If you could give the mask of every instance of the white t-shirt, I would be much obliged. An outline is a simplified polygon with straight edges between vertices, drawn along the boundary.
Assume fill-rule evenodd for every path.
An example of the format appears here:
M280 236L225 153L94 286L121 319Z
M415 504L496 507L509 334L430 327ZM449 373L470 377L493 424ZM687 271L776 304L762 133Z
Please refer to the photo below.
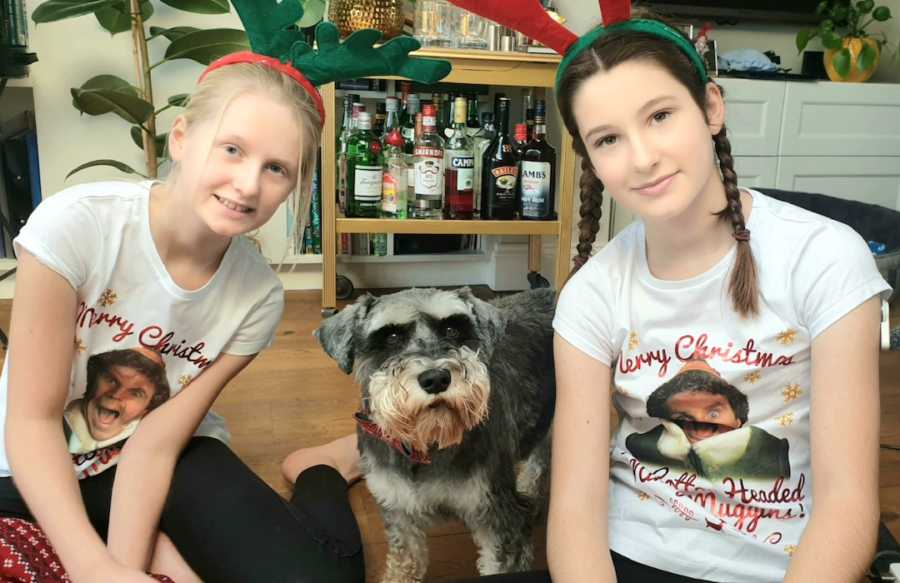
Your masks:
M185 387L221 354L253 355L270 345L283 310L283 290L280 281L250 241L242 237L233 238L214 276L200 289L188 291L178 286L170 277L156 249L150 230L148 208L151 183L101 182L71 187L45 200L34 211L14 243L66 279L76 291L75 348L64 425L78 478L94 475L116 463L123 439L131 435L144 415ZM0 381L0 476L10 476L4 438L9 354ZM196 433L229 440L222 418L209 411ZM89 388L88 369L95 371Z
M825 329L864 301L890 289L879 274L867 245L857 233L845 225L750 190L754 201L748 224L759 277L760 315L744 320L733 311L726 283L736 256L735 247L709 271L684 281L665 281L653 277L646 264L644 224L636 222L613 239L572 278L562 291L554 323L556 332L575 347L612 368L614 403L621 420L611 445L611 474L609 504L609 540L611 549L641 563L686 576L716 581L764 582L781 581L813 508L810 445L811 341Z

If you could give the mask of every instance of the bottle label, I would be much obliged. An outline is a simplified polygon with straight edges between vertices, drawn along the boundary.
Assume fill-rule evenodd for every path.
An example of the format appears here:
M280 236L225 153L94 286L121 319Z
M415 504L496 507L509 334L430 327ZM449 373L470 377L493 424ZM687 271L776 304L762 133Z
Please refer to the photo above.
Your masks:
M415 132L414 128L405 127L401 129L401 135L403 136L404 140L408 142L412 142L414 138L414 134Z
M383 177L383 171L381 166L356 165L354 169L354 186L353 199L369 202L378 202L381 198L381 192Z
M415 163L415 194L434 197L441 197L443 188L442 180L443 172L443 162L442 158L418 157Z
M450 157L450 164L451 168L456 174L456 188L461 191L472 190L474 186L474 176L475 162L474 157L468 156Z
M522 161L521 182L521 203L523 216L533 218L543 218L547 216L549 210L547 206L549 202L551 171L550 163L545 162Z
M388 173L384 173L383 177L382 192L382 209L385 213L396 214L399 208L398 193L400 186L400 181Z
M497 191L508 191L514 193L516 185L517 174L518 170L516 166L502 166L491 169L491 173L495 178L495 182Z

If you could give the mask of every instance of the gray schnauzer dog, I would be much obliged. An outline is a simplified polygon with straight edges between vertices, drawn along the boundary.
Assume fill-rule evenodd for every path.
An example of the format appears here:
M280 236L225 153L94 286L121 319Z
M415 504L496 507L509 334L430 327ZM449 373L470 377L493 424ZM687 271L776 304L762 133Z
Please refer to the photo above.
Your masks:
M545 289L523 292L488 303L475 297L467 287L459 290L412 289L376 298L368 294L323 323L315 333L322 346L346 373L354 373L362 392L362 411L357 413L359 445L366 484L379 504L386 528L389 547L383 581L393 583L421 582L429 566L425 529L438 520L457 517L468 526L479 549L478 569L481 575L526 570L532 563L532 529L545 507L548 487L550 432L555 395L551 324L554 311L554 291Z

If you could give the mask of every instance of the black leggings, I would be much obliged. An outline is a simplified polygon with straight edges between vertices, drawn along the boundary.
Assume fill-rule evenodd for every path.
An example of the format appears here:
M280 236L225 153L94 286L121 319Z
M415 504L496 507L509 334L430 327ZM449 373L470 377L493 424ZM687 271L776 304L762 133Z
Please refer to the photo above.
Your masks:
M196 437L191 440L176 465L169 494L161 516L160 528L171 540L192 569L205 581L220 583L245 583L259 581L269 583L333 583L365 581L361 537L346 494L347 484L335 469L325 466L315 466L304 471L297 479L290 502L286 502L256 475L223 442L207 437ZM79 482L89 519L102 537L106 539L115 467ZM0 482L0 515L33 520L10 478L2 478Z
M612 559L616 574L617 583L705 583L707 582L671 573L638 563L615 552L611 552ZM482 577L454 582L457 583L553 583L548 571L533 571L524 573L515 573Z

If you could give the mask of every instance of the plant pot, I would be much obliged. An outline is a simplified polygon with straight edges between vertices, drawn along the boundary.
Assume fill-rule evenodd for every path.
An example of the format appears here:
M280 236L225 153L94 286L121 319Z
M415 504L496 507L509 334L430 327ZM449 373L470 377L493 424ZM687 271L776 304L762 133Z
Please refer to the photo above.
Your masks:
M383 33L385 40L398 35L402 32L404 21L402 6L404 0L330 0L327 18L337 26L342 37L349 35L356 31L369 28L378 30Z
M877 42L872 38L844 37L842 41L842 46L848 49L851 55L849 73L846 77L841 77L834 66L835 55L842 49L828 49L824 55L824 63L829 79L838 82L863 82L869 79L874 73L878 66L880 58L880 48ZM860 70L858 60L865 45L870 46L875 52L875 57L870 68L866 70Z

